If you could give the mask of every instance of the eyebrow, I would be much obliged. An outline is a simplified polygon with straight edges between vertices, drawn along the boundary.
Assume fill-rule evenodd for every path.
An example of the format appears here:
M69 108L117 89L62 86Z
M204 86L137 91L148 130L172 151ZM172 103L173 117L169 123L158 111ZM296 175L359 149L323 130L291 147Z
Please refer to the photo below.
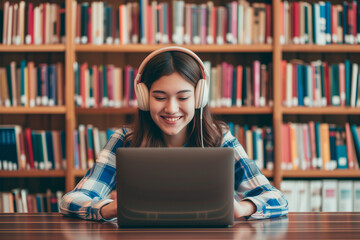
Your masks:
M191 90L180 90L182 91L178 91L176 94L184 93L191 92L193 91ZM155 90L151 92L154 93L166 94L166 92L159 90Z

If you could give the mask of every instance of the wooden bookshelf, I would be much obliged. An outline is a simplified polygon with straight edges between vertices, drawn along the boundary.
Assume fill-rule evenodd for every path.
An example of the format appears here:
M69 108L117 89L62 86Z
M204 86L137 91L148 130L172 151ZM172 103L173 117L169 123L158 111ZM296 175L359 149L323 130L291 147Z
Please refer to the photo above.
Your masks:
M307 171L299 170L284 170L282 173L282 177L285 178L305 178L309 179L314 178L354 178L359 179L360 175L360 170L341 170L337 169L332 171L324 170L305 170Z
M5 114L65 114L66 112L66 107L64 106L57 106L53 107L0 107L0 113Z
M64 44L41 45L4 45L0 44L0 52L65 52L66 48Z
M307 115L360 115L360 108L358 107L281 107L283 114L288 114Z
M318 53L327 52L332 53L330 52L339 53L350 53L348 52L355 53L359 53L360 51L360 45L355 45L337 44L333 44L321 46L312 44L305 44L303 45L282 45L281 48L283 52L307 52L311 53L318 52Z
M7 178L46 178L61 177L65 177L65 170L27 170L29 171L24 170L18 171L0 171L0 177Z
M146 45L140 44L118 45L98 45L89 44L85 45L75 45L75 52L116 52L135 52L146 53L151 52L157 49L168 46L172 46L175 44L156 44ZM231 53L238 52L270 52L273 50L273 46L268 44L238 45L233 45L228 44L224 45L185 45L185 47L200 54L202 52L206 53L210 52L215 53L222 53L227 52Z
M360 170L312 171L282 171L281 166L281 128L284 117L305 115L317 117L324 115L340 115L345 116L360 115L360 108L336 107L309 108L303 107L297 107L287 108L282 106L281 97L282 92L281 77L281 62L285 54L290 55L300 54L305 56L314 54L319 57L323 53L335 53L336 57L341 54L347 54L360 53L360 45L328 45L324 46L312 45L280 45L280 6L281 0L271 0L272 8L273 44L234 45L230 44L218 45L182 45L192 51L206 55L211 55L215 60L228 55L233 59L244 58L244 62L250 61L245 57L254 55L261 60L269 58L273 66L273 106L257 108L251 107L211 108L212 113L230 118L242 117L246 120L256 118L260 119L269 118L273 127L274 141L274 171L262 170L265 176L273 179L275 187L279 188L283 178L355 178L360 176ZM144 45L140 44L120 45L94 45L90 44L84 45L75 45L72 28L74 21L72 14L72 0L63 0L66 6L66 43L53 45L34 45L10 46L0 45L0 53L7 54L27 54L31 53L36 54L63 55L65 70L66 87L65 96L66 105L59 107L14 107L8 108L0 107L0 119L11 114L13 118L23 115L27 117L32 114L51 115L63 115L60 125L63 125L66 133L66 161L67 169L63 171L0 171L0 178L15 177L13 178L60 177L65 177L65 191L71 191L76 183L76 178L83 177L86 171L74 169L74 142L73 133L82 119L89 121L99 122L103 121L106 126L115 115L125 116L137 113L137 108L104 108L90 109L76 108L74 102L74 83L73 64L80 55L89 56L97 55L101 56L100 61L114 62L118 60L108 55L122 56L134 54L130 59L140 63L144 56L153 51L166 45ZM127 59L122 59L121 64L127 63ZM217 1L216 4L223 4L223 1ZM138 56L142 55L141 60Z

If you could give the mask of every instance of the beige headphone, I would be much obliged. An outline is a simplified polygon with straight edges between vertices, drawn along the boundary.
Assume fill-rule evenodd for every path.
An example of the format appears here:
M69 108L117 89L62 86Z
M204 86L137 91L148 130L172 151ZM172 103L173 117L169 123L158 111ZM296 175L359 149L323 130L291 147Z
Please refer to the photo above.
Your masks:
M209 79L209 75L205 67L203 62L201 60L195 53L188 49L182 47L174 46L169 47L165 47L154 51L145 58L139 67L138 72L134 80L134 87L139 109L145 111L150 111L149 102L149 90L146 85L146 84L142 82L138 82L141 78L144 69L147 63L155 56L161 53L171 51L177 51L185 53L194 58L200 65L202 69L202 74L203 79L200 79L197 84L195 90L195 109L202 109L208 102L209 87L208 83Z

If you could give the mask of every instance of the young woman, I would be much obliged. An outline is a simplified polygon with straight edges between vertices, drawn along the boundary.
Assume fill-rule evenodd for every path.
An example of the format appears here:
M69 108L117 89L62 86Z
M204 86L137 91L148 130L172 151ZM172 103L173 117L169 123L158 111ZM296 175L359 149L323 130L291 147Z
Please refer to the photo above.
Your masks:
M253 160L249 159L243 148L235 137L230 132L226 124L212 119L207 103L206 71L203 64L196 54L187 49L179 47L168 47L153 52L146 58L139 68L138 76L140 83L135 80L135 86L139 109L138 116L133 127L120 129L115 132L99 155L93 168L89 170L74 190L66 194L61 201L60 209L62 214L69 216L73 216L89 220L113 220L116 216L117 208L116 201L107 197L115 188L115 151L119 147L229 147L234 149L235 156L234 211L236 218L244 216L249 219L261 219L286 215L288 211L288 204L282 193L272 186L266 178L260 171Z

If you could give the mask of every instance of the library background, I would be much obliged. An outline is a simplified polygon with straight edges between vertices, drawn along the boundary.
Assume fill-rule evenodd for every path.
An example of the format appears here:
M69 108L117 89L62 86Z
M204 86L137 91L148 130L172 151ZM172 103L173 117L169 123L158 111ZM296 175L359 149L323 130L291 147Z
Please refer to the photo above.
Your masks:
M274 186L282 190L289 201L289 211L360 211L360 125L360 90L359 86L360 40L360 8L356 1L283 1L279 0L257 1L184 1L180 0L156 1L147 0L133 1L82 1L66 0L42 1L0 1L0 212L45 212L58 211L58 201L64 193L71 190L91 166L114 129L132 122L137 111L133 87L133 79L141 62L150 52L165 46L180 45L196 52L204 62L210 73L210 109L216 118L226 121L248 154Z

